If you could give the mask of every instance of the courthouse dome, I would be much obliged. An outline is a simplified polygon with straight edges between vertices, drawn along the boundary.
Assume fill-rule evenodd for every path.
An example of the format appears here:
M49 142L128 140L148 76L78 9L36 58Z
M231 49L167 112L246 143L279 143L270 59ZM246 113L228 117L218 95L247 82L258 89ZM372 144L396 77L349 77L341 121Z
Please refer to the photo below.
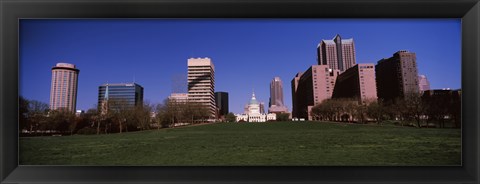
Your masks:
M258 104L258 101L257 101L254 93L252 93L252 97L250 101L250 104Z

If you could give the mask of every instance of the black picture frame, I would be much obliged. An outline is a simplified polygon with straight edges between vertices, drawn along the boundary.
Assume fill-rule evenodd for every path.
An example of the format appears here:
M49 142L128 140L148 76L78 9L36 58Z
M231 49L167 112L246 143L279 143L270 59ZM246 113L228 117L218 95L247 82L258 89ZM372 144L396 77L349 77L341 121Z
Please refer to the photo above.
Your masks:
M460 183L479 183L480 170L479 153L480 149L478 117L479 91L480 15L480 0L314 0L285 1L277 0L144 0L140 1L130 0L80 0L0 0L1 59L0 66L1 73L0 82L0 183L171 183L175 182L188 183L238 183L242 182L255 183ZM253 167L132 167L54 166L18 166L18 51L18 27L20 18L221 18L227 18L462 18L462 166L428 167Z

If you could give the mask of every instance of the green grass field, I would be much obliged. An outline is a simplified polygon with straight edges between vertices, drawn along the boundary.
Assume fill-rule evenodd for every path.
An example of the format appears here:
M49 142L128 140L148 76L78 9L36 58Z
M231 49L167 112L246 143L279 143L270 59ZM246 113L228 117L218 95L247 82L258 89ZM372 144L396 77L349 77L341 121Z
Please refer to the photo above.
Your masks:
M155 130L129 133L102 135L80 135L57 137L30 137L20 138L20 165L148 165L163 166L167 165L204 166L215 166L219 165L238 166L250 165L261 166L265 165L292 166L315 165L323 166L340 165L370 166L375 165L401 165L405 166L418 165L461 165L461 129L433 129L391 126L364 125L312 122L275 122L273 123L222 123L198 126Z

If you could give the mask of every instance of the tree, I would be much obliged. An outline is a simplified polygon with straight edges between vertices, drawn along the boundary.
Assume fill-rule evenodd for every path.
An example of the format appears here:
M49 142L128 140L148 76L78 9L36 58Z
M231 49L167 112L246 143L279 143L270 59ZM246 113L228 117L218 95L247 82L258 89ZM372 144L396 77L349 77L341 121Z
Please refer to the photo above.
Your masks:
M451 115L453 119L454 123L454 125L456 128L460 128L461 126L461 103L461 91L453 91L452 94L452 99L451 104L448 109L448 111Z
M48 125L47 116L49 111L49 107L46 103L35 100L28 100L27 116L28 120L26 122L30 132L33 132L39 130L45 130Z
M48 125L44 128L47 128L45 130L57 131L61 133L65 133L69 132L71 134L73 130L74 125L72 125L75 121L75 114L70 111L66 109L56 109L58 110L54 110L50 111L48 118Z
M229 122L235 122L236 120L236 116L231 112L229 113L225 116L226 121Z
M168 121L169 123L167 116L167 110L168 112L167 105L159 103L161 104L157 104L155 110L156 114L155 116L155 120L157 123L157 128L160 129L162 127L167 127Z
M412 120L412 119L416 121L418 129L419 128L421 128L420 121L421 121L421 117L425 114L425 106L421 98L420 94L416 93L409 93L405 94L403 102L400 106L404 108L404 113L407 117L407 119Z
M437 123L441 128L445 127L445 123L447 119L450 119L454 126L458 128L460 127L461 107L461 95L460 91L441 91L437 93L431 91L427 91L422 97L426 107L426 113L429 122L433 121Z
M165 99L163 103L156 106L156 115L155 120L163 127L174 127L178 123L190 124L194 124L200 122L204 122L209 116L208 112L208 108L203 104L191 101L177 101L173 99Z
M28 119L29 104L29 100L24 98L21 95L19 98L19 131L24 130L22 129L27 129L28 124L29 125L27 121Z
M367 105L366 103L358 102L357 103L353 103L352 105L355 109L353 113L354 116L358 122L363 124L366 123Z
M311 109L311 113L314 118L318 120L337 121L337 117L339 117L339 113L338 111L339 109L337 101L336 101L332 99L327 99L329 100L325 100L320 104L316 105Z
M279 112L280 113L276 113L276 121L288 121L289 119L289 115L290 117L289 113L285 113Z
M72 134L81 133L86 133L93 134L94 130L93 128L96 122L96 119L95 119L98 114L97 110L96 108L93 108L89 109L78 117L76 119L75 127L72 133Z
M106 112L104 112L104 120L108 120L105 125L105 132L107 132L111 129L118 129L118 132L121 133L125 130L128 131L128 125L135 125L135 107L126 100L124 99L112 98L107 100L107 105Z
M367 109L367 115L375 120L378 125L383 119L383 117L385 113L385 108L383 107L383 103L380 101L374 101L369 103L368 102Z
M149 129L152 118L151 119L151 114L153 107L149 102L144 102L143 105L139 105L135 107L135 112L134 114L137 124L142 130Z

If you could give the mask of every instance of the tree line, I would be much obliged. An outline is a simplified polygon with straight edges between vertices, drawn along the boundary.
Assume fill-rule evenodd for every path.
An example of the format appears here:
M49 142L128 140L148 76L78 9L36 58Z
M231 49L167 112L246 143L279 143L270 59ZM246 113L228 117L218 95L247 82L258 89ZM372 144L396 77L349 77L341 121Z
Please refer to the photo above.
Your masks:
M163 103L153 104L146 102L133 106L129 105L125 101L116 99L111 99L100 105L89 109L85 113L77 114L66 109L58 109L54 110L50 109L48 104L35 100L26 99L20 96L19 99L19 130L23 136L47 135L58 134L62 135L83 134L101 134L118 133L171 127L185 125L189 125L207 122L209 112L206 107L198 103L189 101L181 102L169 99L165 99Z
M312 119L317 120L343 122L351 122L360 123L375 122L378 124L388 120L398 122L401 126L406 125L418 127L425 127L434 126L442 128L446 127L446 123L450 123L453 127L460 128L461 124L461 104L460 95L423 95L415 93L407 94L402 98L398 98L393 101L387 102L380 100L367 100L362 102L357 99L345 98L329 99L311 108Z

